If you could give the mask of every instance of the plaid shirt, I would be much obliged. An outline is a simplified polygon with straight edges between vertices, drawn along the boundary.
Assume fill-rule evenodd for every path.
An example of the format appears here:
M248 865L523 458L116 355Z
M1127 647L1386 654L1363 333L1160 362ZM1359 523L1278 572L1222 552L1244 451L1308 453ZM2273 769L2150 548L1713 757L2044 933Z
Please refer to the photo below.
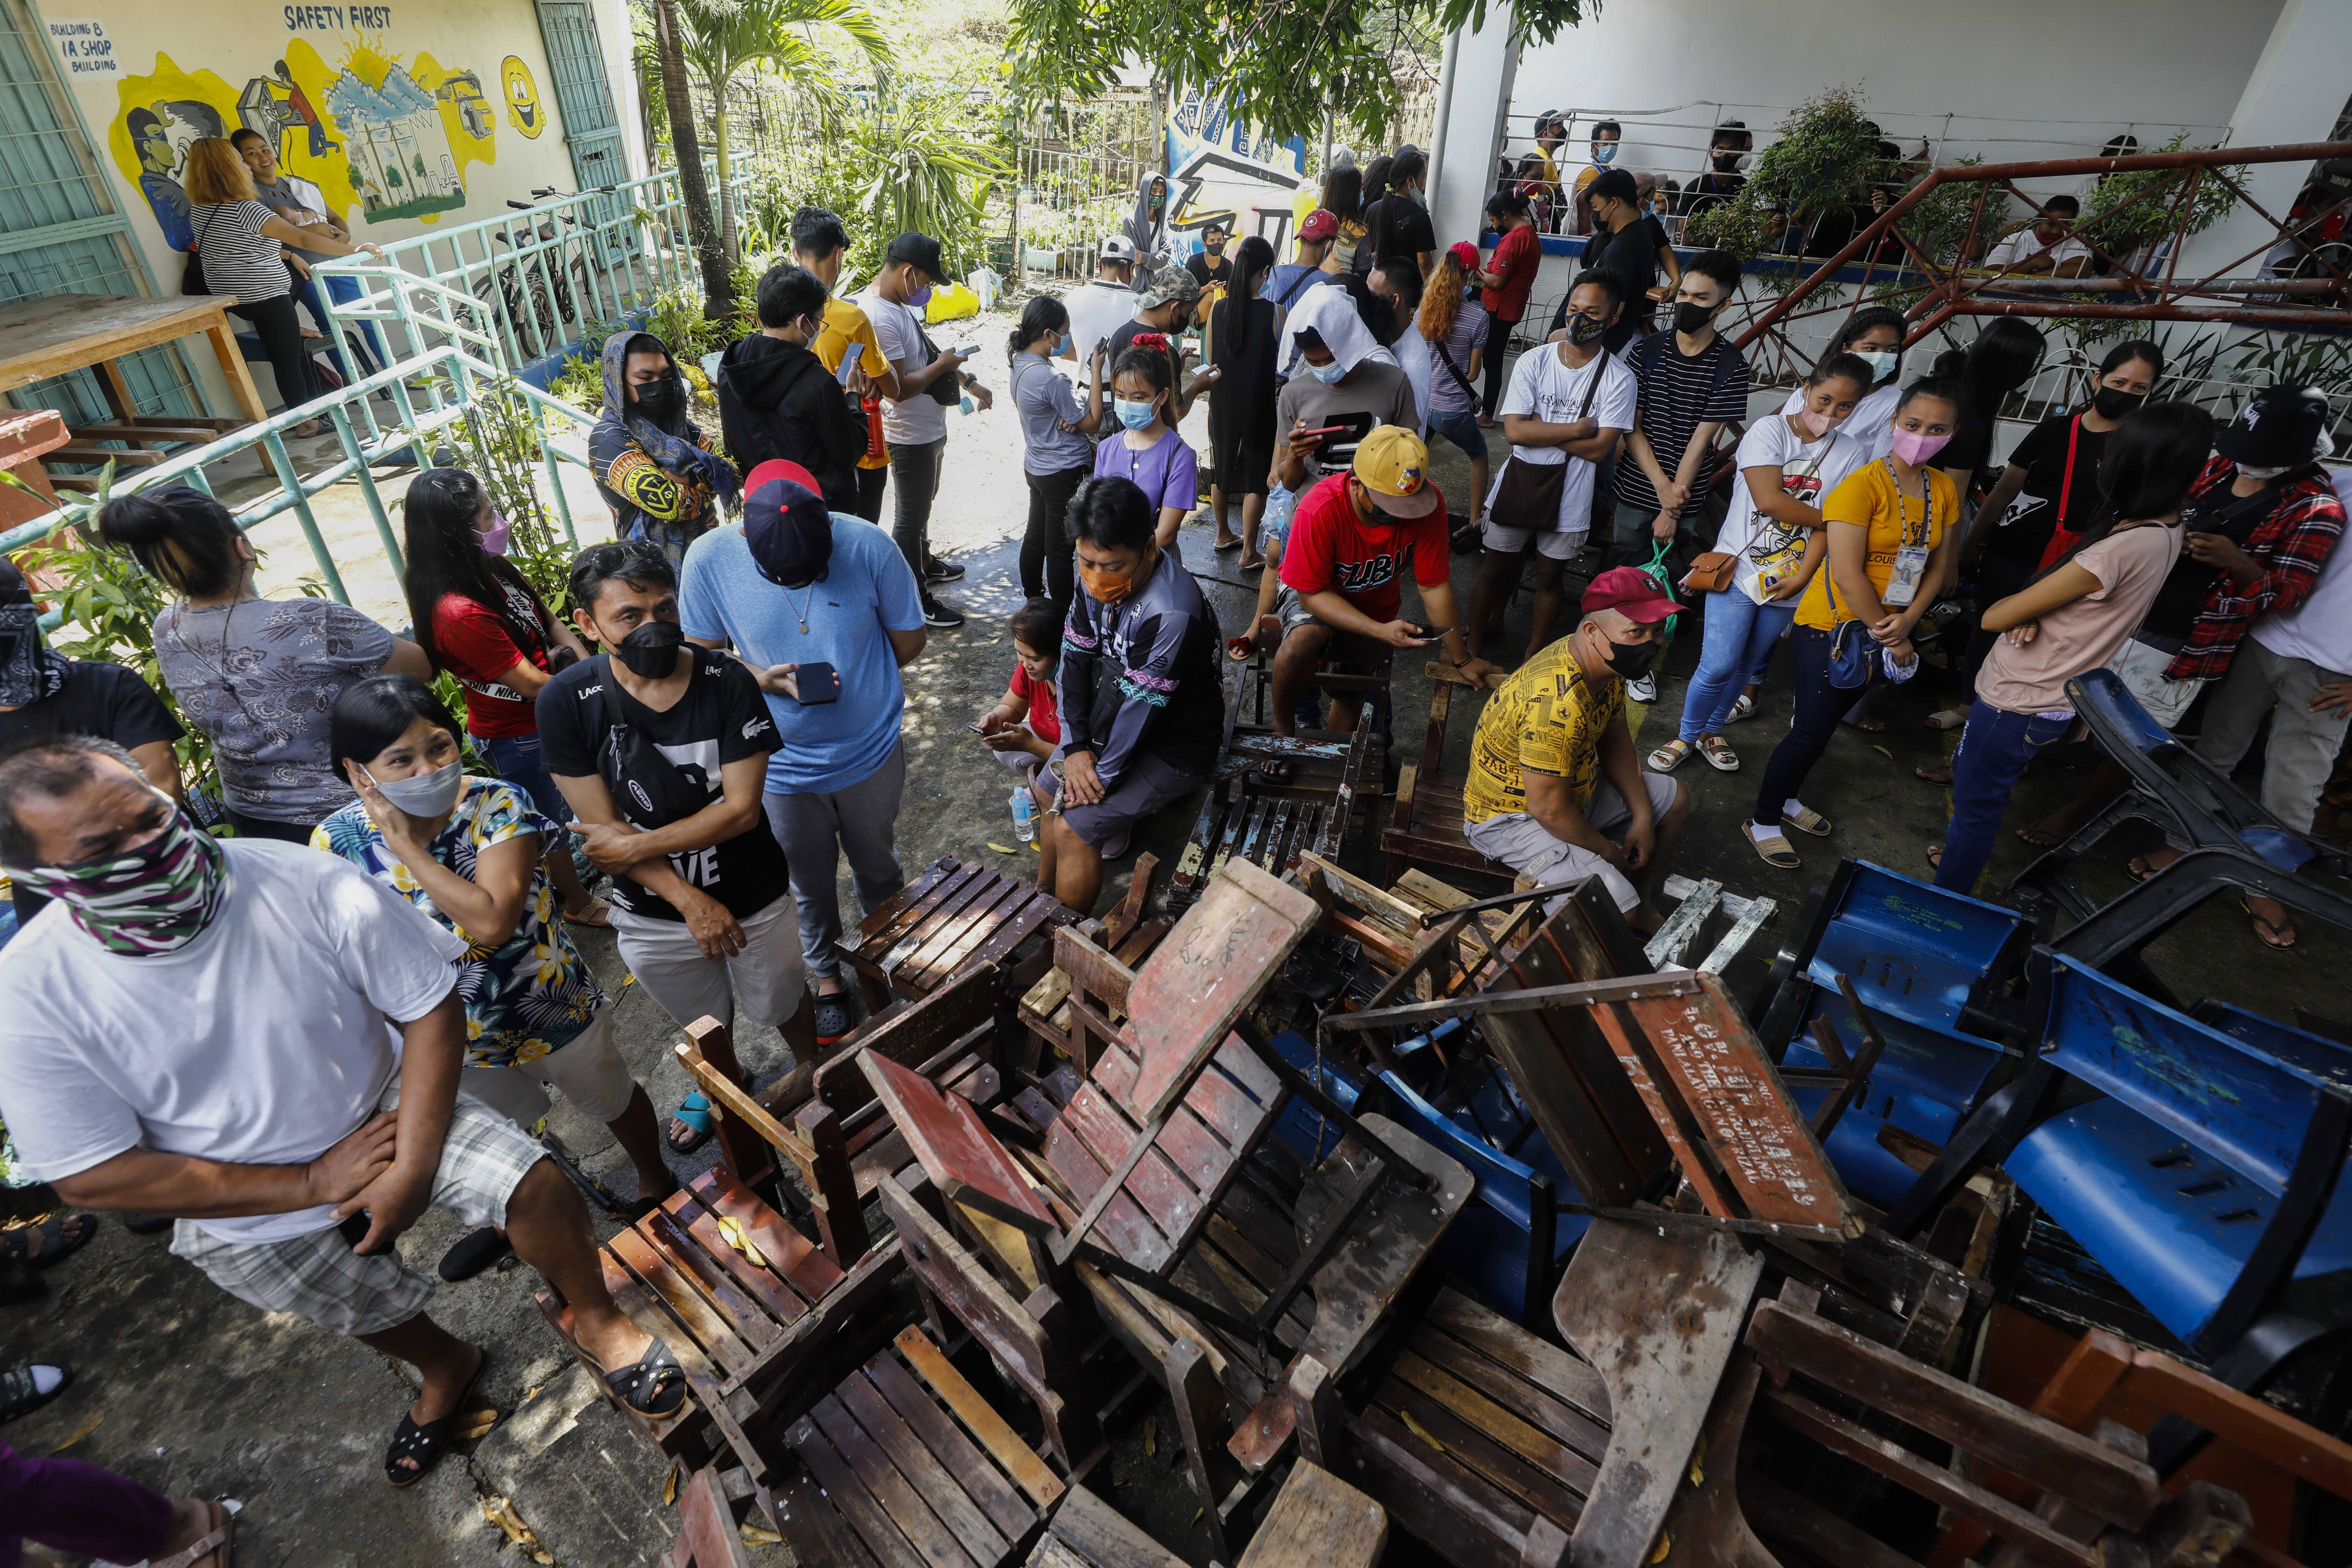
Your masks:
M2346 528L2346 514L2325 473L2315 469L2285 484L2269 515L2257 525L2242 548L2263 570L2263 576L2242 592L2228 573L2218 573L2181 650L2165 672L2173 679L2210 679L2225 674L2239 644L2257 615L2289 613L2304 602ZM2192 487L2192 495L2201 497L2235 479L2236 464L2218 456L2210 458Z

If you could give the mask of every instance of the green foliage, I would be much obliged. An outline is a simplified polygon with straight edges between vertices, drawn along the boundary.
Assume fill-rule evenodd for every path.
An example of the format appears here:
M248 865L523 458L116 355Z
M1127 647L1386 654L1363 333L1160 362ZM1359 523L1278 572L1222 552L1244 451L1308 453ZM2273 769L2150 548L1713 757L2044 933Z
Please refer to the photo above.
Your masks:
M701 355L724 346L730 340L728 322L708 319L703 300L694 292L678 289L660 295L648 312L643 330L660 338L682 368L694 366ZM597 402L602 403L601 385Z
M2084 199L2076 228L2077 237L2107 254L2119 258L2177 230L2180 224L2179 202L2195 170L2157 169L2120 173L2105 175ZM2197 235L2219 223L2235 205L2239 198L2216 174L2224 174L2242 185L2249 171L2242 165L2224 171L2205 170L2189 207L2187 234ZM2182 132L2149 153L2177 152L2185 147L2187 133Z
M551 395L586 412L596 413L602 409L604 398L599 358L574 355L567 359L562 370L552 380L549 389Z
M1842 86L1824 90L1794 110L1780 126L1777 138L1757 156L1752 173L1741 194L1743 199L1788 211L1798 223L1828 210L1865 202L1874 179L1883 175L1877 145L1882 137L1865 115L1858 89Z
M984 259L983 214L992 185L1013 179L1013 170L996 147L955 129L929 99L892 89L879 94L871 111L850 122L852 205L839 210L846 221L856 212L869 243L878 247L901 232L917 231L940 239L951 274Z
M1690 247L1724 249L1738 258L1744 265L1763 253L1772 215L1767 207L1746 198L1744 189L1740 196L1731 200L1715 203L1691 215L1685 222L1683 243Z

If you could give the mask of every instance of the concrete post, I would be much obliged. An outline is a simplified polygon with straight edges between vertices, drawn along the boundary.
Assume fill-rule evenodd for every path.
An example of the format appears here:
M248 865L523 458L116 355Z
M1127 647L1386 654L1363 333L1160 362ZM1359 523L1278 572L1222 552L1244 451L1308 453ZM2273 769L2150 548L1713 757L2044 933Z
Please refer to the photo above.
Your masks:
M1492 7L1482 28L1458 31L1448 44L1454 57L1451 93L1439 107L1440 129L1433 139L1442 154L1431 171L1431 209L1434 227L1441 243L1475 238L1482 229L1484 203L1494 186L1496 164L1513 90L1520 49L1513 36L1514 19L1507 5Z
M2352 6L2340 0L2286 0L2232 115L2231 143L2241 147L2326 142L2346 105L2345 61L2352 58ZM2227 265L2235 275L2252 275L2262 262L2260 254L2241 262L2238 258L2265 245L2268 225L2242 205L2220 225L2190 241L2182 254L2180 274L2190 277ZM2310 172L2309 164L2278 163L2252 167L2243 188L2268 212L2283 220Z

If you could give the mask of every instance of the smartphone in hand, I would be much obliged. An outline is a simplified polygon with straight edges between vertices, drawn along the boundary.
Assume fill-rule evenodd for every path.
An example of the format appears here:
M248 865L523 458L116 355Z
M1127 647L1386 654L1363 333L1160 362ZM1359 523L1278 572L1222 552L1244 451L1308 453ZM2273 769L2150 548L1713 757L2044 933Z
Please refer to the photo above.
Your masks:
M838 695L838 682L835 668L829 662L814 661L799 664L794 679L801 704L806 706L835 702Z
M845 386L848 384L862 357L865 344L854 342L847 345L840 363L835 372L837 383Z

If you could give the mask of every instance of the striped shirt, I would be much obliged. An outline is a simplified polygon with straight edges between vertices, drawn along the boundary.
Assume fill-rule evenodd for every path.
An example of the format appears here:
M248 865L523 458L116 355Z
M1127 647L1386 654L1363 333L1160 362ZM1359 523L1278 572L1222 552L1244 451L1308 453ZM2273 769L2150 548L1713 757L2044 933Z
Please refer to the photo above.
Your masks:
M291 293L293 286L289 271L282 258L280 243L262 234L261 226L273 214L257 199L195 205L191 212L191 228L196 237L206 290L214 296L234 296L242 303L252 304Z
M1470 375L1470 357L1485 342L1488 329L1488 312L1475 301L1464 302L1442 347L1453 366L1465 379ZM1454 374L1435 353L1433 344L1429 403L1432 415L1473 413L1477 405Z
M1697 357L1682 354L1670 330L1633 346L1623 358L1641 381L1637 420L1663 472L1675 475L1693 433L1701 423L1741 421L1746 417L1748 376L1744 357L1720 332ZM1615 499L1621 504L1655 511L1661 504L1645 471L1628 451L1616 464ZM1700 507L1717 463L1712 449L1703 456L1682 515L1688 518Z

